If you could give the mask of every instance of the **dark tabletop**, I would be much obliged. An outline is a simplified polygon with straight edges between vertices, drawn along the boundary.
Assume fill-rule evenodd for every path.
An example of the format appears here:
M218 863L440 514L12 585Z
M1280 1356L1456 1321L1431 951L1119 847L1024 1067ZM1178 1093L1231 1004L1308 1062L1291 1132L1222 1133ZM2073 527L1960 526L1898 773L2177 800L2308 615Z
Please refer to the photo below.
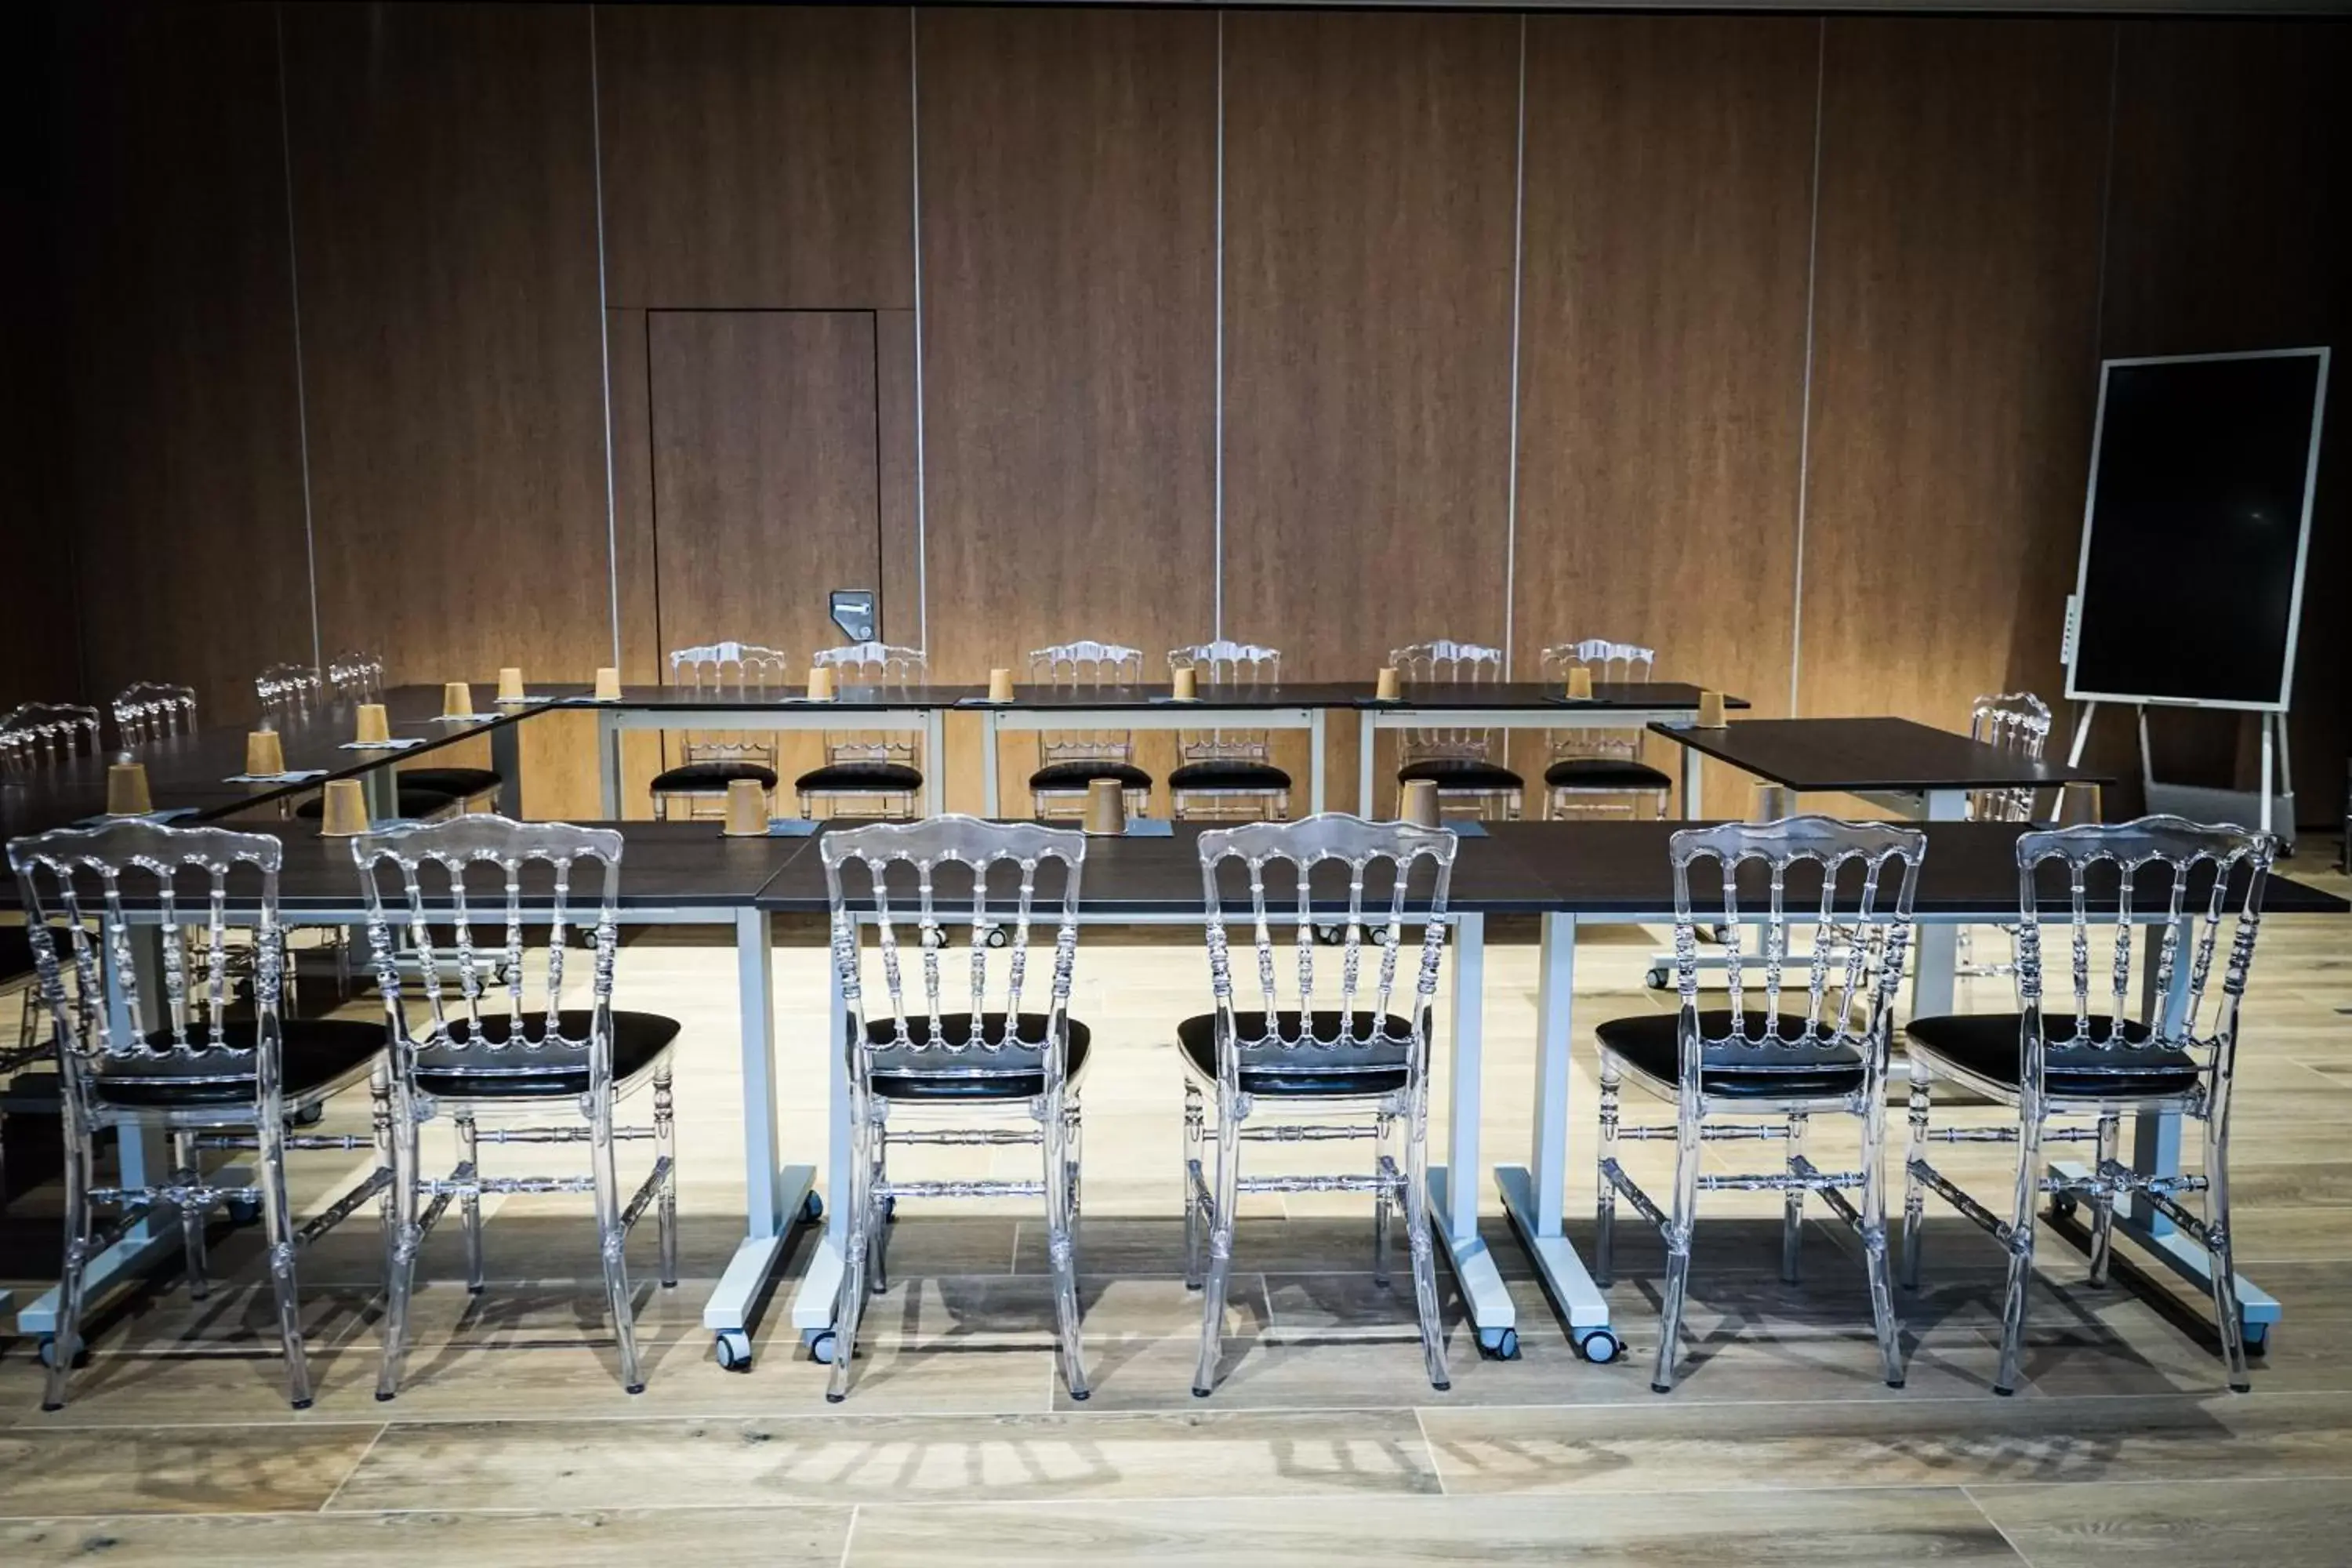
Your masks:
M625 686L618 700L604 701L594 699L588 689L577 688L559 704L567 708L692 712L773 707L783 710L819 708L828 710L861 710L953 708L965 700L984 696L984 687L932 685L888 687L840 686L835 698L823 704L808 702L804 687L777 685L729 688L711 686Z
M1616 708L1631 710L1696 710L1701 688L1684 682L1595 682L1591 699L1569 700L1559 683L1515 681L1496 683L1438 682L1403 685L1400 700L1391 704L1374 700L1370 685L1357 687L1357 706L1371 709L1453 710L1591 710ZM1727 710L1746 710L1751 705L1743 697L1725 696Z
M1674 889L1667 841L1690 823L1641 821L1489 825L1490 843L1517 857L1554 891L1553 907L1581 914L1656 918L1672 911ZM1918 823L1928 837L1914 907L1918 915L2014 915L2020 904L2015 841L2025 827L2013 823ZM2345 900L2273 873L2265 889L2264 910L2269 913L2341 913L2351 908ZM1721 911L1721 874L1713 862L1702 862L1692 876L1695 910L1703 916ZM1789 873L1788 908L1818 907L1820 879L1800 866ZM2045 912L2064 903L2067 889L2062 867L2045 862L2037 883ZM1766 908L1767 888L1759 866L1741 880L1743 913ZM2104 900L2112 908L2116 881L2112 868L2095 868L2085 882L2095 910ZM2201 909L2210 873L2191 884L2190 909ZM1840 894L1851 895L1859 886L1859 869L1848 869ZM1852 909L1853 899L1842 895L1839 907Z
M157 811L189 808L206 819L315 790L328 778L358 776L375 768L415 759L452 743L517 721L539 709L529 705L496 710L488 701L496 685L475 684L477 704L488 711L467 721L441 721L443 689L415 685L394 688L382 694L392 735L425 742L394 752L344 750L355 731L355 704L330 701L275 719L288 770L324 770L324 777L289 784L234 784L227 781L244 772L248 727L218 725L143 742L121 754L104 752L53 764L34 764L0 771L0 839L72 824L105 810L107 764L122 754L146 767L152 805Z
M2053 788L2068 782L2114 783L2114 774L2046 761L2036 762L1953 732L1897 718L1753 719L1710 731L1654 722L1651 731L1763 778L1803 793L2026 787Z
M1531 682L1408 684L1395 703L1377 700L1371 681L1201 684L1195 703L1177 704L1168 682L1111 687L1019 684L1010 703L991 704L982 686L843 687L829 707L847 710L918 708L1046 711L1056 710L1140 710L1189 706L1230 710L1314 709L1516 710L1538 713L1571 710L1696 710L1700 688L1684 682L1601 683L1590 700L1568 701L1558 685ZM811 706L798 686L726 689L709 687L627 686L614 702L598 702L583 689L569 688L562 707L684 711ZM1748 708L1744 699L1727 697L1727 709Z

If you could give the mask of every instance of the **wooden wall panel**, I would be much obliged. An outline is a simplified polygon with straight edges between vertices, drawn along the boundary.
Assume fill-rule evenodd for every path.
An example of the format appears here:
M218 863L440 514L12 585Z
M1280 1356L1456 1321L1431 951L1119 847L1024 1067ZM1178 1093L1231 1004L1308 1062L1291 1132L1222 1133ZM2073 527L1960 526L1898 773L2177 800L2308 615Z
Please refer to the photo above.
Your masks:
M2305 823L2326 824L2341 804L2347 713L2346 617L2333 611L2352 572L2351 399L2342 394L2352 360L2352 31L2329 24L2134 22L2121 28L2102 353L2110 357L2328 344L2337 348L2315 510L2290 735ZM2158 716L2151 731L2159 777L2225 784L2236 763L2241 784L2252 788L2257 774L2240 762L2238 736L2253 729L2234 716L2168 713ZM2134 766L2131 727L2118 716L2104 721L2098 753L2113 766Z
M598 6L597 24L610 302L630 306L912 308L909 26L903 7Z
M1206 14L974 10L923 11L919 16L929 624L935 671L944 679L975 680L1045 642L1085 637L1133 643L1151 655L1209 634L1213 605L1213 353L1216 21ZM977 801L976 750L966 736L950 743L958 798ZM1161 773L1171 759L1153 752L1143 764Z
M1786 712L1790 664L1819 32L1811 18L1547 16L1528 21L1526 222L1521 340L1521 421L1514 639L1517 669L1534 673L1544 646L1597 636L1657 647L1661 679L1685 679L1748 697L1760 715ZM1706 793L1735 805L1737 775L1726 769Z
M89 693L101 700L139 678L195 685L207 719L233 722L253 711L251 677L268 662L312 658L276 37L269 6L203 5L75 8L62 12L58 150L67 431Z
M1437 636L1498 642L1504 628L1518 22L1510 16L1233 12L1226 18L1225 626L1229 635L1279 644L1301 678L1368 677L1391 646Z
M0 142L19 153L0 163L0 540L16 588L0 622L0 712L21 701L69 700L80 695L78 596L68 492L58 461L63 429L57 390L63 378L62 336L58 319L57 216L49 82L58 61L55 17L47 7L27 7L9 20L11 47L0 53Z
M2099 233L2112 28L2087 23L1832 18L1827 32L1810 495L1801 595L1801 710L1811 715L1894 713L1952 728L1979 692L2021 688L2056 690L2063 602L2072 583L2093 413Z
M483 679L512 661L551 679L583 679L612 658L613 640L587 18L578 6L289 7L284 14L308 387L320 613L327 644L381 647L394 681ZM593 767L525 795L533 810L594 811Z

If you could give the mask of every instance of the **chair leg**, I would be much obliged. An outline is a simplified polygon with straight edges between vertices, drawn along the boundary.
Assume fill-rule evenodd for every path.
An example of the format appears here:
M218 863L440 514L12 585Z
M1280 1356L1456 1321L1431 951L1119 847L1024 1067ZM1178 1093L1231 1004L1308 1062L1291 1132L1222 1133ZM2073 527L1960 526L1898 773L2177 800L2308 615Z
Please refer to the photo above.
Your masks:
M1058 1099L1044 1107L1044 1142L1049 1255L1054 1280L1055 1306L1065 1386L1073 1401L1086 1401L1090 1392L1084 1370L1080 1309L1073 1223L1075 1216L1074 1189L1068 1155L1069 1121Z
M1188 1289L1201 1290L1203 1283L1201 1257L1203 1215L1200 1198L1205 1176L1202 1162L1203 1113L1200 1088L1188 1077L1184 1084L1182 1189L1184 1209L1185 1280Z
M2004 1302L2002 1351L1993 1392L2004 1395L2013 1394L2019 1380L2022 1336L2035 1240L2035 1209L2040 1189L2041 1144L2043 1113L2039 1096L2030 1089L2021 1097L2018 1157L2009 1247L2010 1255Z
M1693 1089L1685 1089L1678 1110L1675 1205L1667 1237L1667 1274L1662 1305L1659 1345L1652 1382L1653 1391L1663 1394L1673 1388L1681 1317L1685 1300L1695 1219L1701 1150L1699 1103Z
M1802 1187L1792 1184L1784 1189L1783 1243L1780 1276L1785 1283L1799 1283L1806 1191ZM1804 1112L1792 1112L1787 1117L1785 1150L1787 1173L1793 1179L1797 1174L1799 1163L1804 1154L1809 1118Z
M1377 1189L1375 1197L1372 1271L1375 1286L1386 1289L1391 1284L1389 1264L1391 1214L1396 1199L1395 1190L1385 1184ZM1393 1164L1391 1151L1395 1118L1384 1111L1376 1116L1374 1147L1376 1174L1386 1175Z
M1607 1287L1613 1279L1613 1237L1617 1194L1607 1170L1616 1154L1622 1077L1612 1060L1603 1054L1599 1077L1599 1144L1596 1164L1596 1231L1592 1275L1597 1285Z
M626 1230L621 1221L621 1206L613 1132L614 1100L609 1090L601 1096L592 1116L592 1149L600 1252L610 1312L615 1337L624 1391L633 1394L643 1393L644 1382L635 1341L632 1302L627 1276L625 1254Z
M1900 1342L1901 1329L1893 1306L1883 1166L1886 1142L1885 1084L1873 1077L1871 1100L1864 1112L1862 1128L1860 1224L1874 1329L1882 1354L1884 1379L1890 1388L1900 1388L1906 1379Z
M259 1154L257 1173L263 1184L262 1198L270 1272L281 1338L288 1397L294 1410L309 1409L314 1400L300 1324L294 1231L286 1188L283 1122L272 1117L258 1129Z
M866 1271L870 1237L878 1220L867 1141L879 1136L879 1129L871 1124L868 1107L862 1102L856 1106L852 1121L851 1189L844 1269L835 1307L833 1356L825 1398L830 1404L844 1402L849 1390L860 1316L867 1291Z
M469 1294L480 1294L486 1283L480 1193L478 1186L480 1177L477 1128L472 1113L460 1111L455 1117L460 1168L465 1179L478 1184L462 1194L460 1201L467 1273L467 1287Z
M1220 1354L1237 1207L1240 1131L1234 1106L1220 1088L1217 1118L1216 1178L1210 1217L1210 1257L1203 1291L1202 1342L1192 1391L1196 1397L1207 1397L1213 1390Z
M207 1250L205 1230L210 1210L193 1202L178 1205L179 1224L183 1237L188 1293L191 1300L201 1301L208 1296ZM173 1182L190 1188L201 1184L202 1178L194 1132L175 1131L171 1136L173 1169Z
M383 1328L383 1357L376 1396L379 1401L392 1400L398 1391L407 1344L407 1322L416 1259L422 1242L418 1184L421 1169L418 1127L413 1100L404 1089L395 1088L394 1115L394 1182L395 1218L388 1231L385 1267L386 1306Z
M2116 1193L2106 1175L2119 1157L2120 1117L2116 1115L2101 1116L2097 1127L2095 1171L2098 1182L2093 1192L2088 1271L2088 1282L2095 1288L2107 1284L2112 1252Z
M2210 1119L2205 1123L2205 1173L2209 1184L2205 1194L2206 1237L2213 1300L2230 1387L2236 1392L2250 1392L2251 1384L2233 1265L2227 1162L2228 1138L2226 1120Z
M68 1148L65 1161L64 1249L59 1285L59 1303L51 1346L52 1359L47 1376L42 1409L51 1413L63 1408L71 1369L81 1347L79 1329L86 1291L86 1268L92 1249L91 1177L88 1131L79 1125L74 1112L68 1110Z
M1450 1389L1450 1375L1444 1352L1444 1327L1435 1282L1434 1249L1429 1214L1426 1084L1423 1080L1421 1101L1407 1113L1405 1224L1426 1373L1433 1389L1442 1393Z
M674 1119L674 1100L671 1074L666 1068L653 1079L653 1112L656 1161L667 1161L667 1167L656 1197L656 1220L659 1258L659 1283L666 1289L674 1289L677 1284L677 1150Z
M870 1280L869 1295L885 1295L889 1288L887 1259L891 1229L892 1211L887 1194L886 1121L873 1127L868 1150L867 1189L874 1219L867 1232L867 1268ZM887 1102L877 1102L877 1115L887 1117Z
M1916 1291L1919 1286L1926 1187L1918 1170L1926 1163L1932 1099L1931 1079L1923 1062L1915 1057L1909 1060L1908 1133L1904 1168L1904 1209L1900 1280L1905 1289Z

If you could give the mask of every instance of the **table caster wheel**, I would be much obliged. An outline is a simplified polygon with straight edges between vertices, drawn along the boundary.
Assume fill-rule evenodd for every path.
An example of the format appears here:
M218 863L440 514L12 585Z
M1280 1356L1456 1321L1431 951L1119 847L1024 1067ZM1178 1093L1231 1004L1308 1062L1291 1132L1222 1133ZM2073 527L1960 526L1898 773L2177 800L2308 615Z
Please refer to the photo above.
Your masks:
M2077 1201L2072 1194L2062 1193L2052 1195L2050 1216L2054 1221L2073 1220L2078 1210Z
M2250 1358L2265 1356L2267 1352L2269 1329L2267 1325L2248 1325L2243 1329L2242 1337L2245 1354Z
M806 1194L802 1205L802 1216L804 1222L814 1224L822 1218L824 1212L823 1201L820 1193L811 1189Z
M730 1329L719 1331L715 1339L714 1351L719 1365L728 1372L749 1373L752 1364L752 1347L748 1332L742 1330Z
M831 1364L837 1342L835 1331L828 1328L804 1331L804 1340L812 1361L821 1364Z
M1603 1328L1591 1331L1575 1341L1575 1347L1583 1359L1593 1364L1607 1364L1614 1361L1622 1350L1622 1345L1611 1330Z
M1344 940L1344 928L1337 925L1322 924L1315 927L1315 938L1319 944L1327 946L1339 946Z
M250 1197L240 1196L227 1200L226 1206L228 1216L233 1224L242 1226L258 1224L262 1212L262 1204L257 1194Z
M1666 989L1669 984L1670 976L1668 969L1663 965L1654 965L1645 972L1643 983L1647 990L1661 991Z
M37 1342L36 1353L38 1363L45 1367L54 1366L56 1360L55 1335L41 1335ZM76 1370L87 1369L90 1363L90 1350L85 1342L76 1353L73 1364Z
M987 929L984 940L987 948L1000 950L1005 948L1009 942L1009 933L1003 926L992 926Z
M1520 1358L1519 1341L1515 1327L1497 1330L1480 1330L1478 1335L1478 1344L1481 1354L1488 1360L1515 1361Z

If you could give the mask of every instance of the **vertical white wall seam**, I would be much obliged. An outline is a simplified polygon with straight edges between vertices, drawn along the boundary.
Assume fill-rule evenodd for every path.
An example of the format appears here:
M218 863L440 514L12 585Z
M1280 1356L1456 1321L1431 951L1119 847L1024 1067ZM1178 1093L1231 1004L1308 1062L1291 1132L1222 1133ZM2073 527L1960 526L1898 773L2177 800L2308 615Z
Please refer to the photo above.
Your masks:
M1224 185L1225 167L1224 11L1217 12L1216 31L1214 251L1213 464L1214 584L1213 588L1213 637L1223 638L1225 550L1224 532L1224 300L1225 228Z
M296 214L290 147L290 114L289 106L281 5L273 7L279 95L282 169L285 182L289 253L289 275L298 422L298 433L313 668L323 668L324 661L318 593L315 537L307 424L307 394L301 331Z
M1504 678L1511 676L1515 657L1516 549L1518 491L1517 473L1520 447L1521 328L1524 257L1525 160L1527 112L1527 16L1519 17L1515 157L1515 193L1509 369L1510 379L1507 482L1507 521L1503 645Z
M919 11L911 5L908 9L909 42L910 186L910 244L913 289L915 476L917 548L918 646L929 651L926 442L924 371L924 316L920 194Z
M1792 620L1788 711L1792 718L1800 713L1804 560L1810 490L1810 444L1816 330L1816 307L1826 79L1827 16L1818 21L1815 117L1811 186L1805 319L1801 381L1799 467L1792 583Z
M609 338L609 309L601 153L601 114L595 5L587 5L591 99L592 148L599 304L598 314L601 389L603 404L603 449L607 528L612 658L616 668L622 664L622 639L617 552L617 532Z

